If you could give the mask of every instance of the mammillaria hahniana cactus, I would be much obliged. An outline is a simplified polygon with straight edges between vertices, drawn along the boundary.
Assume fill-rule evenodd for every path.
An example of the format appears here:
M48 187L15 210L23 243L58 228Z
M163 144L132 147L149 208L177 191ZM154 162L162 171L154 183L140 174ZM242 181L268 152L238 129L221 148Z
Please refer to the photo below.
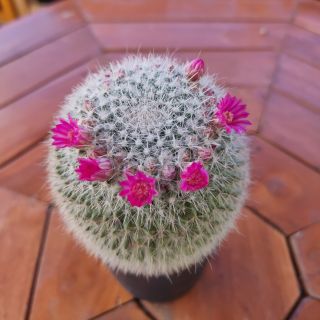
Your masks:
M50 185L57 205L68 227L90 252L99 257L112 268L127 272L152 276L180 271L201 261L209 255L232 227L245 199L248 180L248 153L246 137L241 134L250 123L246 119L248 114L240 100L227 94L216 82L214 77L205 74L204 63L201 59L196 59L190 63L182 64L167 56L148 55L148 57L130 56L91 75L66 99L52 134L53 144L50 148L48 165Z

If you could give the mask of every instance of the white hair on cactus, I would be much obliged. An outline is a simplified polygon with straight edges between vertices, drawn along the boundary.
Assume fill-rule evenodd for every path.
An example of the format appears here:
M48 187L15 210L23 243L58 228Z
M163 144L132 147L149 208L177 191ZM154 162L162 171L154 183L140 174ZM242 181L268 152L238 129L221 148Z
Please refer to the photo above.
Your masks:
M234 221L244 203L249 177L249 155L246 137L216 129L214 135L206 133L210 119L204 116L208 99L216 101L211 106L213 113L218 101L225 96L226 91L217 84L215 78L209 75L203 75L195 82L186 76L186 66L167 56L148 55L150 56L130 56L119 62L113 63L90 76L66 98L58 117L65 117L70 114L91 131L94 148L103 152L110 157L118 157L117 166L119 178L126 168L135 168L148 173L157 180L158 188L164 183L167 189L154 198L152 205L134 208L118 195L120 189L117 178L114 182L101 181L89 182L79 180L75 172L79 157L91 157L92 149L65 148L59 149L50 146L48 161L49 181L54 199L68 227L82 244L92 253L114 269L149 276L164 274L169 275L200 262L211 253L234 225ZM171 168L183 169L188 162L201 160L199 149L206 157L204 165L210 176L209 186L196 192L184 193L176 185L166 184L163 172L169 177L174 173ZM207 91L213 92L209 97Z

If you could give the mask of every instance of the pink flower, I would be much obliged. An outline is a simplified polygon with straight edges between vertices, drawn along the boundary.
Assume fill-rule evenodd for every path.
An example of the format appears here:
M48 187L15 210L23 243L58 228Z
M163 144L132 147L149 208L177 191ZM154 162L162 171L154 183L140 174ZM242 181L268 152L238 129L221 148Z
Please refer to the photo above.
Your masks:
M241 100L231 96L232 95L228 94L223 98L222 98L217 107L218 110L214 113L220 125L225 128L225 129L229 134L233 128L233 130L238 133L242 133L246 131L246 127L252 123L246 119L249 114L246 110L246 106Z
M153 199L158 193L155 188L155 184L156 180L153 178L144 174L142 171L138 171L132 176L127 170L126 174L127 180L120 181L119 183L122 188L119 194L122 197L127 199L132 206L140 207L147 204L151 204Z
M182 171L180 177L181 175L181 180L180 189L185 192L192 191L196 191L205 187L209 184L209 177L208 173L200 162L193 162Z
M73 119L69 113L68 117L68 121L64 119L60 119L60 122L52 129L53 135L52 137L53 141L53 145L58 148L73 147L80 147L86 145L90 142L90 137L87 131L82 127L78 125L77 120Z
M198 58L191 61L187 68L187 76L191 81L195 81L199 80L201 76L205 73L205 65L203 60L199 58Z
M113 171L112 163L109 159L105 158L78 158L79 166L76 170L78 174L79 178L79 180L86 181L105 181L111 178Z

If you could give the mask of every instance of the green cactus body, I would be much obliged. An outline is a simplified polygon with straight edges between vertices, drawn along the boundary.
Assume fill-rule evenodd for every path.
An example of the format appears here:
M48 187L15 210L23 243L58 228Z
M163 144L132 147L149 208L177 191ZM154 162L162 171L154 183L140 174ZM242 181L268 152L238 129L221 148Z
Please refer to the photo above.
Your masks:
M149 276L174 273L201 261L211 254L234 224L235 219L244 203L249 178L247 137L229 132L217 127L211 134L207 132L218 101L225 95L224 89L220 87L212 76L204 75L197 81L191 81L186 76L186 64L180 64L169 57L151 55L147 57L131 56L90 76L66 98L58 116L65 117L70 114L90 130L93 146L85 148L50 148L48 161L49 181L54 198L67 226L81 243L94 255L114 269ZM119 182L125 170L141 170L156 179L159 193L150 205L135 208L119 196ZM109 157L115 169L110 181L79 181L75 170L78 165L77 158L92 156L93 152ZM179 188L179 173L190 161L202 161L210 177L209 186L196 192L182 192ZM165 168L174 168L176 177L168 180L164 173ZM204 160L201 156L201 150L213 150L213 155ZM210 111L207 105L210 98Z

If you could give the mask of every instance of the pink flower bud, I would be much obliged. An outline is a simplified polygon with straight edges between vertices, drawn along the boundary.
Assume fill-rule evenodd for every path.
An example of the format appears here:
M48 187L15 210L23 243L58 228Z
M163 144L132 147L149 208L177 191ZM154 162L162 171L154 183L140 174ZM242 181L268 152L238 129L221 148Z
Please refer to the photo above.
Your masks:
M162 175L165 179L170 180L172 180L176 178L176 169L174 165L170 165L166 164L166 166L165 164L162 170Z
M215 133L215 129L211 126L209 126L204 130L204 134L207 138L211 138L214 137Z
M207 148L203 147L198 150L198 154L201 160L202 159L203 161L207 161L211 159L212 159L213 155L213 149L209 147L210 148Z
M84 103L84 108L87 112L88 111L92 110L92 105L90 101L89 100L85 100Z
M196 81L200 79L202 77L205 72L205 65L203 60L199 58L198 58L191 61L187 68L187 77L192 81Z
M113 172L113 168L112 163L108 158L97 158L99 159L91 158L78 158L79 166L76 170L79 176L79 180L86 181L104 181L109 180L112 176Z
M188 150L186 150L182 152L182 160L185 162L189 162L191 159L191 152Z
M210 88L209 87L205 87L204 89L203 87L203 93L208 96L213 96L214 95L214 91Z
M118 79L121 79L125 77L125 71L122 69L121 68L118 72Z
M148 158L146 161L146 168L148 172L154 175L157 173L157 165L156 160L152 158Z

